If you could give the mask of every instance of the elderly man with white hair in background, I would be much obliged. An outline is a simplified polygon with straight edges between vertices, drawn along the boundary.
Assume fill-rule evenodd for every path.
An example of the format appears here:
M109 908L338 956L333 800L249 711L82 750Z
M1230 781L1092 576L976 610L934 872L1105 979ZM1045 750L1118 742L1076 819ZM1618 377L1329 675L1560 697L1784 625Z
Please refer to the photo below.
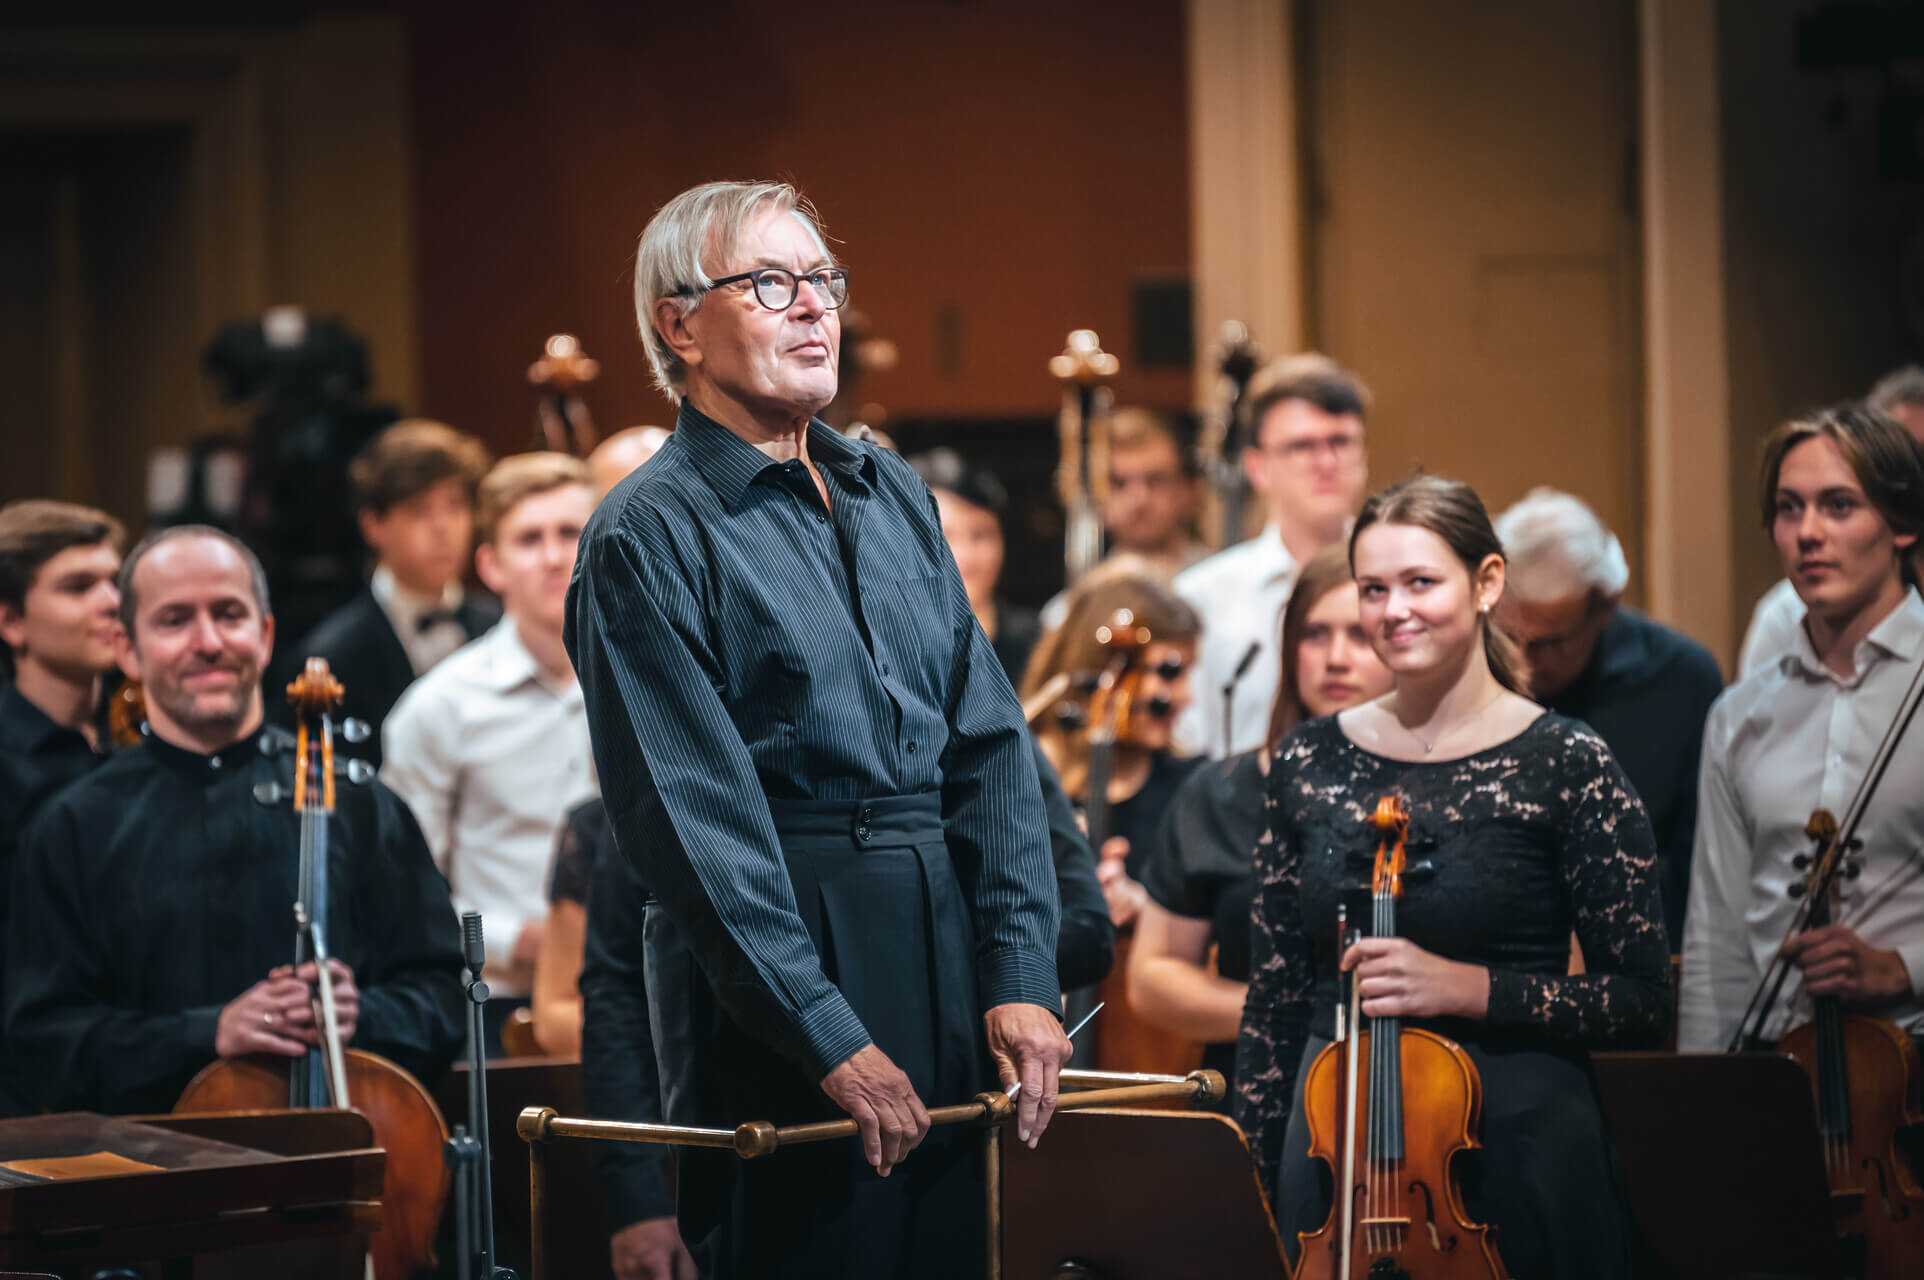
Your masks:
M1533 695L1550 710L1585 721L1605 740L1645 804L1656 836L1667 933L1673 951L1680 945L1697 804L1698 760L1706 716L1724 686L1718 663L1704 646L1620 603L1630 573L1620 544L1582 500L1554 489L1538 488L1497 517L1495 526L1508 558L1508 580L1498 612L1527 651Z

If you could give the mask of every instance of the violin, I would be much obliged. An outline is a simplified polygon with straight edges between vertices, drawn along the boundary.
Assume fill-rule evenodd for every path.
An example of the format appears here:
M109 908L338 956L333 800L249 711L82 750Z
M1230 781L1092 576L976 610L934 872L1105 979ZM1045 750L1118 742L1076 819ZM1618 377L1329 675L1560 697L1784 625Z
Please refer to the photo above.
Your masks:
M1811 1077L1832 1205L1839 1237L1858 1265L1846 1270L1867 1280L1891 1280L1915 1276L1924 1257L1924 1192L1896 1144L1897 1131L1924 1123L1917 1101L1924 1075L1916 1045L1905 1031L1889 1020L1844 1012L1838 996L1813 996L1813 1019L1790 1030L1778 1044L1779 1051L1794 1059ZM1809 928L1831 924L1838 875L1853 879L1861 858L1856 840L1843 840L1836 816L1821 808L1813 812L1805 833L1817 846L1814 855L1797 859L1807 878L1791 890L1807 902Z
M292 798L300 819L300 858L294 917L296 967L313 962L317 976L312 997L323 1044L298 1060L261 1055L218 1061L203 1069L188 1085L173 1109L176 1114L332 1107L357 1110L369 1120L377 1142L385 1151L382 1224L369 1241L369 1256L375 1280L405 1280L434 1263L433 1241L452 1180L443 1153L450 1132L435 1101L409 1072L381 1056L341 1044L325 942L329 895L328 820L337 800L333 716L345 692L322 658L310 658L302 675L288 686L290 704L300 717ZM373 773L363 761L344 771L350 781L366 781ZM256 796L276 803L284 789L264 783Z
M108 712L108 733L114 747L130 747L139 743L143 735L143 726L147 717L143 685L138 679L127 678L109 699Z
M1160 710L1140 698L1140 683L1151 670L1143 661L1153 637L1128 609L1120 609L1095 632L1109 659L1095 677L1086 712L1085 734L1088 762L1082 806L1090 842L1099 855L1104 844L1114 832L1109 790L1117 747L1134 745L1133 728ZM1132 1012L1127 993L1127 970L1134 932L1133 923L1117 929L1113 967L1097 988L1096 998L1106 1003L1105 1017L1085 1031L1085 1047L1097 1069L1179 1071L1192 1069L1201 1062L1201 1045L1144 1022Z
M1318 1231L1299 1233L1302 1251L1295 1280L1486 1280L1507 1275L1495 1250L1491 1228L1468 1221L1450 1165L1456 1153L1476 1148L1482 1094L1479 1074L1462 1046L1429 1030L1402 1027L1400 1019L1362 1015L1358 983L1351 977L1346 1005L1339 1012L1336 1039L1312 1062L1304 1084L1304 1107L1311 1136L1310 1155L1329 1164L1336 1195L1329 1218ZM1384 796L1371 819L1379 837L1371 884L1372 935L1395 936L1395 910L1407 864L1408 811L1398 797ZM1343 909L1338 912L1338 955L1356 939Z

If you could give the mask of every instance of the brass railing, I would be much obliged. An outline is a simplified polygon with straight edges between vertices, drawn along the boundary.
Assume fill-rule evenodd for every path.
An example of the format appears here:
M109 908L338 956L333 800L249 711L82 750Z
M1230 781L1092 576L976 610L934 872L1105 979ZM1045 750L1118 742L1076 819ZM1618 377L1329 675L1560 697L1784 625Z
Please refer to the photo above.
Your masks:
M767 1156L786 1146L856 1137L860 1131L852 1118L779 1127L766 1121L750 1121L729 1129L621 1122L561 1116L551 1107L528 1107L521 1112L515 1128L530 1150L531 1280L548 1280L545 1256L545 1144L559 1139L592 1139L729 1149L745 1160ZM1223 1075L1205 1069L1182 1076L1067 1070L1062 1072L1057 1112L1175 1100L1194 1104L1218 1101L1225 1095ZM929 1109L931 1126L971 1124L984 1129L984 1174L988 1248L987 1277L1000 1280L1001 1196L1000 1148L996 1130L1016 1117L1016 1103L1000 1091L981 1093L968 1102Z

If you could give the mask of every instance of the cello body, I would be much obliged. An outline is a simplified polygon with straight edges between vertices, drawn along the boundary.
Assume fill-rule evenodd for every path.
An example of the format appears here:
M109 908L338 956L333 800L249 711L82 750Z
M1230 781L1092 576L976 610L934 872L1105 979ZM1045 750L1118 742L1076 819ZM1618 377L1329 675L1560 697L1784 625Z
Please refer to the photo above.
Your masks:
M1317 1232L1300 1234L1301 1253L1295 1280L1363 1280L1367 1277L1407 1276L1414 1280L1488 1280L1505 1275L1489 1227L1469 1223L1449 1166L1457 1153L1474 1148L1481 1110L1481 1078L1466 1052L1453 1041L1424 1029L1402 1028L1399 1039L1404 1157L1375 1173L1375 1186L1367 1186L1370 1175L1360 1167L1347 1192L1342 1183L1344 1134L1355 1131L1343 1122L1345 1042L1331 1044L1312 1062L1304 1083L1304 1106L1311 1139L1310 1156L1328 1161L1339 1195L1347 1193L1358 1206L1372 1206L1353 1217L1349 1277L1341 1276L1338 1211ZM1358 1074L1355 1118L1365 1122L1374 1101L1369 1090L1371 1071ZM1369 1060L1372 1031L1357 1031L1359 1057Z
M452 1181L443 1151L450 1132L437 1104L415 1077L389 1060L367 1051L349 1048L344 1056L353 1109L369 1119L377 1143L386 1153L382 1192L383 1221L368 1243L375 1280L407 1280L434 1260L433 1244ZM217 1061L204 1068L188 1085L174 1107L174 1114L281 1110L287 1108L291 1060L258 1056Z
M1896 1143L1897 1131L1924 1124L1918 1100L1924 1073L1915 1043L1899 1026L1887 1020L1832 1011L1828 1019L1821 1007L1817 1019L1794 1028L1780 1041L1779 1049L1801 1065L1812 1078L1832 1205L1840 1240L1861 1239L1865 1280L1911 1280L1924 1272L1924 1191Z

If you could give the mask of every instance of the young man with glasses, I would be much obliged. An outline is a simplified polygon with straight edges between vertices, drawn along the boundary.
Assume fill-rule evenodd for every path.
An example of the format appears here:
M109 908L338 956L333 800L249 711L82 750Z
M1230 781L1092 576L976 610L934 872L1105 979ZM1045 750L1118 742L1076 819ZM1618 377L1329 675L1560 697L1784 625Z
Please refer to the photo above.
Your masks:
M1178 739L1186 748L1221 758L1254 749L1264 741L1269 713L1280 677L1280 617L1301 565L1323 548L1344 540L1368 487L1364 421L1370 394L1360 380L1325 356L1306 354L1281 359L1258 373L1248 388L1246 413L1255 430L1243 462L1253 488L1264 500L1268 522L1258 535L1187 570L1175 579L1176 590L1202 615L1203 627L1195 674L1196 696L1178 727Z
M726 1152L685 1151L676 1188L682 1234L706 1276L978 1276L983 1266L979 1142L949 1129L930 1135L926 1105L973 1096L987 1052L1018 1092L1018 1136L1033 1143L1048 1122L1069 1043L1059 1023L1056 892L1041 794L1019 705L973 614L926 486L892 452L841 437L814 416L834 397L847 279L802 197L786 184L713 183L670 200L643 231L634 272L640 325L657 384L680 405L677 429L649 465L599 508L583 537L565 636L583 688L599 773L618 846L654 897L642 927L664 1107L670 1123L730 1126L749 1116L856 1119L861 1144L822 1144L747 1163Z

